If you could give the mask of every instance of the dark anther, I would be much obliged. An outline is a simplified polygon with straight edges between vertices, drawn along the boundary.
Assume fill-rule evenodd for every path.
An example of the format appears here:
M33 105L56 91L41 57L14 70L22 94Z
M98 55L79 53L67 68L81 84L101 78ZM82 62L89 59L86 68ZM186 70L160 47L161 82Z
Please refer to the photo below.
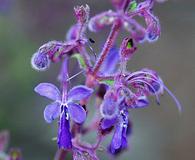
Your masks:
M106 92L106 86L104 84L100 84L99 88L97 92L97 96L98 96L102 99L103 99Z
M82 105L82 106L86 111L86 105Z
M89 41L92 43L96 43L94 42L96 41L91 38L89 38Z

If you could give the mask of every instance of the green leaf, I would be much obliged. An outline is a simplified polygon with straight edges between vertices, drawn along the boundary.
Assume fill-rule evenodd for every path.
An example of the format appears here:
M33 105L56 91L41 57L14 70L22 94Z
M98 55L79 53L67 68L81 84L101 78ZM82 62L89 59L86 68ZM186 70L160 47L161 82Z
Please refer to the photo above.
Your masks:
M137 2L135 0L131 2L129 8L130 11L134 11L137 7Z
M104 83L110 86L112 86L114 84L114 80L103 80L99 82Z
M77 59L77 61L78 61L81 68L85 69L86 67L85 61L84 60L82 56L78 53L74 54L72 57Z
M127 48L129 49L133 48L132 47L131 43L129 42L128 41Z

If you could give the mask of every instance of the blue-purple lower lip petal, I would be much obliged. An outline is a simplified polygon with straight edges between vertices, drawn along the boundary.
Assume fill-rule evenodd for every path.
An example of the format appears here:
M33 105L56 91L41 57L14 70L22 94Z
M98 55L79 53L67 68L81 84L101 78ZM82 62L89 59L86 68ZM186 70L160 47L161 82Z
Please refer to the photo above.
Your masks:
M70 128L69 120L67 119L65 118L67 118L66 114L68 113L64 112L63 112L60 118L58 132L58 147L64 149L71 149L72 147L71 137Z
M118 124L116 127L114 134L112 139L111 146L113 149L119 149L121 147L122 141L122 135L123 127L122 126Z
M54 102L54 103L47 105L44 111L44 118L46 122L50 123L55 119L58 117L59 117L60 113L60 104L58 102Z
M75 103L68 103L67 105L68 113L70 114L71 118L72 119L77 123L81 124L82 123L85 121L86 117L86 112L82 106Z
M50 83L41 83L35 87L34 91L42 96L46 97L52 100L60 100L61 95L60 92L56 86Z

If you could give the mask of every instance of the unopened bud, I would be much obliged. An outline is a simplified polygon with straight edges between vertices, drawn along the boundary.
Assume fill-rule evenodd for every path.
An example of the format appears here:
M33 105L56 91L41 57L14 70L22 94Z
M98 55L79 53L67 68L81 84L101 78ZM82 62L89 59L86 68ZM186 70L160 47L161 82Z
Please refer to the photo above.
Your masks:
M160 35L160 26L157 24L153 24L149 26L148 27L146 32L147 34L146 33L146 38L149 42L153 42L157 41Z
M74 8L75 14L78 21L78 22L82 23L86 23L87 22L89 18L89 14L90 10L89 6L86 4L85 6L81 5L82 6L78 6Z
M127 60L131 58L134 53L136 49L135 43L133 39L130 37L128 37L124 39L121 46L120 53L121 59Z
M50 60L47 54L41 52L38 52L34 53L31 59L31 62L32 68L38 71L44 71L48 69L50 64Z

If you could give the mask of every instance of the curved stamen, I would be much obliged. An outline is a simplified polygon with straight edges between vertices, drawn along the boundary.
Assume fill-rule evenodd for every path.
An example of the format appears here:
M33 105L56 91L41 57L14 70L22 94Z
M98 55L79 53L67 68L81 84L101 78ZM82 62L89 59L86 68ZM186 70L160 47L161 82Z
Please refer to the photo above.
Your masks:
M157 78L155 75L149 72L143 71L137 71L135 72L134 72L127 77L126 79L130 79L132 77L140 74L144 74L147 75L147 74L155 78Z
M144 83L150 87L153 91L156 97L157 103L160 104L160 100L158 95L156 94L155 89L153 86L146 81L144 80L136 80L132 81L129 81L129 83L133 83L140 82Z
M160 81L158 81L149 77L143 77L141 78L146 78L150 80L152 80L160 85L164 86L163 87L172 98L176 104L177 108L178 108L179 112L182 112L182 106L179 101L173 93L167 88L165 84ZM137 76L137 79L135 78L131 80L139 80Z
M176 104L177 107L180 113L182 112L182 106L179 101L173 93L164 85L163 86L164 88L167 92L172 98Z

